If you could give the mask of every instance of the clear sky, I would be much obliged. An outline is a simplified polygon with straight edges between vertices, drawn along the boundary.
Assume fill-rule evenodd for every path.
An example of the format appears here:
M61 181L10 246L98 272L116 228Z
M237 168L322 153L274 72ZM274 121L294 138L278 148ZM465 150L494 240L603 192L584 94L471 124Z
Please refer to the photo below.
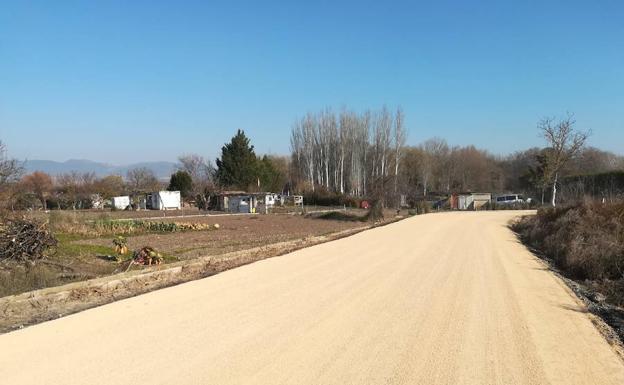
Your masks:
M220 1L0 1L0 139L6 142L13 157L60 160L82 158L119 164L144 160L173 160L181 153L196 152L213 158L238 127L247 131L259 153L288 154L292 121L309 111L346 106L356 109L403 106L411 145L433 136L445 137L451 144L473 144L499 154L542 144L535 125L545 115L563 116L567 111L575 113L579 129L592 128L591 145L624 154L624 1L371 1Z

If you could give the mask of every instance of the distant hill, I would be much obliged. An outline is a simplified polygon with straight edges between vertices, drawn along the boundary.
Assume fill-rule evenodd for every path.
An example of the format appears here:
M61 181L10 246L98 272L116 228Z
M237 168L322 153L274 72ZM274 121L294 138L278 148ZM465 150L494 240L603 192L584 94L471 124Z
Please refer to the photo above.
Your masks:
M64 162L60 162L47 160L29 160L25 162L25 168L27 172L42 171L52 175L56 175L74 171L82 173L85 172L93 172L99 177L112 174L116 174L125 176L128 170L141 167L147 168L153 171L158 178L163 180L168 179L175 168L176 164L172 162L161 161L151 162L143 162L120 166L80 159L71 159Z

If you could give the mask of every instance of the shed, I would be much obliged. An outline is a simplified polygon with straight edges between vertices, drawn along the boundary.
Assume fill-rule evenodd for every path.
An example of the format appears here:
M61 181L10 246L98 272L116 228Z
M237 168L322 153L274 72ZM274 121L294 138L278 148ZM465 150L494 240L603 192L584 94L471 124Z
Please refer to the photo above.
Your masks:
M491 202L491 193L463 193L457 195L457 209L462 210L479 210L485 205Z
M229 196L229 202L227 211L234 213L255 213L257 204L257 197L248 194L246 195L239 195Z
M118 196L112 198L112 205L113 209L122 210L123 210L127 209L130 205L130 197L128 196Z
M148 194L147 199L147 207L154 210L177 210L181 209L181 198L180 191L159 191Z
M250 195L243 191L224 191L216 194L214 196L211 203L211 208L218 211L230 211L231 201L234 198L236 201L236 197L246 196Z

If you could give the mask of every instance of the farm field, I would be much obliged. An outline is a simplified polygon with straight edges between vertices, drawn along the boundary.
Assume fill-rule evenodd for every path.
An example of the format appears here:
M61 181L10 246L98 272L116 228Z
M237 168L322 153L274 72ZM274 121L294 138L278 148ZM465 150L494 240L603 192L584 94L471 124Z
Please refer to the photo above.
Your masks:
M158 211L120 212L105 213L92 211L74 212L52 212L47 214L51 229L60 242L55 251L45 260L32 267L17 265L6 267L0 271L0 297L48 287L105 276L143 268L128 265L132 251L148 246L162 254L164 264L201 257L222 255L227 253L290 241L325 235L366 226L365 222L357 219L365 215L365 210L350 210L347 219L319 219L318 214L302 215L281 214L191 216L185 217L141 220L139 215L130 221L129 214L149 215L162 214ZM128 254L117 257L113 241L120 234L127 239ZM198 225L201 230L168 230L167 225ZM149 223L155 225L156 230L137 227L136 223L142 224ZM387 210L386 220L394 219L397 212ZM42 217L46 213L31 213ZM120 257L122 261L114 259Z
M362 222L317 219L296 215L254 215L250 216L227 216L169 219L164 222L185 223L194 223L212 225L219 224L219 230L143 234L128 237L128 245L130 249L135 249L149 244L167 255L171 255L179 259L189 259L201 256L217 255L246 249L274 243L306 238L311 236L324 235L344 230L364 226ZM81 245L104 246L110 245L110 240L105 238L97 238L78 241L74 242Z

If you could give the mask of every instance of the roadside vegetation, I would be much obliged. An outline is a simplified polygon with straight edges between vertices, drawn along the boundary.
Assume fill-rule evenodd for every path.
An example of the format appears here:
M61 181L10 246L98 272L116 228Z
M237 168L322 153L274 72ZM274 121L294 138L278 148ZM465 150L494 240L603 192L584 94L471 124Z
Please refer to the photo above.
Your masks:
M620 339L624 341L624 202L605 204L590 201L562 207L540 209L535 216L527 216L512 225L513 230L517 232L522 241L539 255L549 261L561 274L577 283L572 289L588 302L588 306L591 311L600 316L619 334Z
M609 204L589 203L582 203L565 207L540 209L535 216L528 216L514 224L513 228L527 244L551 260L556 267L566 276L589 285L602 293L608 302L624 307L624 203Z

